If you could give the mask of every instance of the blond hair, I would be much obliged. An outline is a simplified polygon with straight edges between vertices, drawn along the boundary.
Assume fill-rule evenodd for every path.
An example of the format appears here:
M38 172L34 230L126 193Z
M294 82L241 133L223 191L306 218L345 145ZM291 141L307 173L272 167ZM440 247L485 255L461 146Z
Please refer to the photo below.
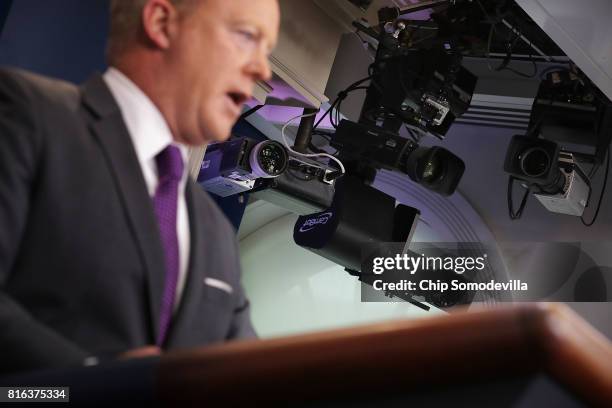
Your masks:
M137 37L142 27L142 12L148 0L111 0L110 5L110 21L109 32L107 42L107 59L110 61L124 51L128 45L132 43ZM187 3L191 3L191 0L169 0L180 12L184 11Z

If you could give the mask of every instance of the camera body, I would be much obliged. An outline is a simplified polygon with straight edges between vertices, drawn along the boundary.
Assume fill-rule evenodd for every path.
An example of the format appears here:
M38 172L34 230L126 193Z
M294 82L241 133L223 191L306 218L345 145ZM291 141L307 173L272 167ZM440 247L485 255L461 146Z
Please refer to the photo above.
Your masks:
M435 192L445 196L451 195L456 189L465 169L465 164L461 159L442 147L421 147L411 140L400 136L396 133L387 131L378 127L374 127L343 120L339 125L331 140L331 146L342 152L342 157L348 160L356 160L370 164L374 167L406 173L412 180Z
M375 122L377 112L382 111L393 115L403 122L438 135L445 135L456 118L468 111L478 78L461 65L461 60L439 43L428 49L399 49L379 58L375 65L373 82L377 84L369 89L369 99L362 115Z
M286 148L278 142L270 140L260 142L247 138L235 138L223 143L214 144L209 146L205 155L198 178L198 183L208 191L221 197L225 197L252 190L258 180L278 177L284 173L288 166L289 156Z
M548 210L555 213L577 216L582 216L587 205L590 192L590 184L584 172L578 163L570 153L561 152L558 163L559 169L562 173L565 181L564 185L561 191L555 194L534 194L540 203Z
M590 193L590 184L588 178L576 160L573 154L563 151L557 143L548 140L526 136L517 135L513 137L508 149L503 169L512 176L527 183L537 193L533 194L543 206L551 212L576 216L582 216L587 205Z

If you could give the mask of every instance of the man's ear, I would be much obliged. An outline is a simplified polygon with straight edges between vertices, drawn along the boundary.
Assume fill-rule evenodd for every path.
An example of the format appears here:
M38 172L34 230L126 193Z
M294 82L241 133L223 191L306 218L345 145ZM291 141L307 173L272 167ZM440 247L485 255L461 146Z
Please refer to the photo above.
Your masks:
M173 4L168 0L148 0L145 5L142 11L142 22L145 38L153 47L165 50L169 48L173 35L177 31L175 26L178 22L178 12Z

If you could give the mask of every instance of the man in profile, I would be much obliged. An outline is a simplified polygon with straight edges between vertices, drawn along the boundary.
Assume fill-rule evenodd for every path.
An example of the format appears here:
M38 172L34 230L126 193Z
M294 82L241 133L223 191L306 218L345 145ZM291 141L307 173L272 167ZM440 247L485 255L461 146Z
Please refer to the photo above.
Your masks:
M249 99L256 81L271 78L267 57L278 39L279 15L277 0L112 0L108 55L109 69L102 75L96 75L79 87L19 70L0 69L0 328L0 373L93 363L97 360L152 355L167 350L253 336L248 303L240 283L240 269L234 230L209 197L190 179L186 168L187 148L227 139L245 101Z

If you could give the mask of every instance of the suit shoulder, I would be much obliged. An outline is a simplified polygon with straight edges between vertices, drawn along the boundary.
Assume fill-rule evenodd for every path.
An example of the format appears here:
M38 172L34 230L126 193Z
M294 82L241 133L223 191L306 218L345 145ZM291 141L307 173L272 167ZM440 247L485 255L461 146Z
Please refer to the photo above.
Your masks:
M24 70L10 67L0 67L0 91L5 97L19 104L26 105L38 104L46 102L57 107L63 106L73 111L77 108L80 98L79 88L75 85L66 81L48 77Z

